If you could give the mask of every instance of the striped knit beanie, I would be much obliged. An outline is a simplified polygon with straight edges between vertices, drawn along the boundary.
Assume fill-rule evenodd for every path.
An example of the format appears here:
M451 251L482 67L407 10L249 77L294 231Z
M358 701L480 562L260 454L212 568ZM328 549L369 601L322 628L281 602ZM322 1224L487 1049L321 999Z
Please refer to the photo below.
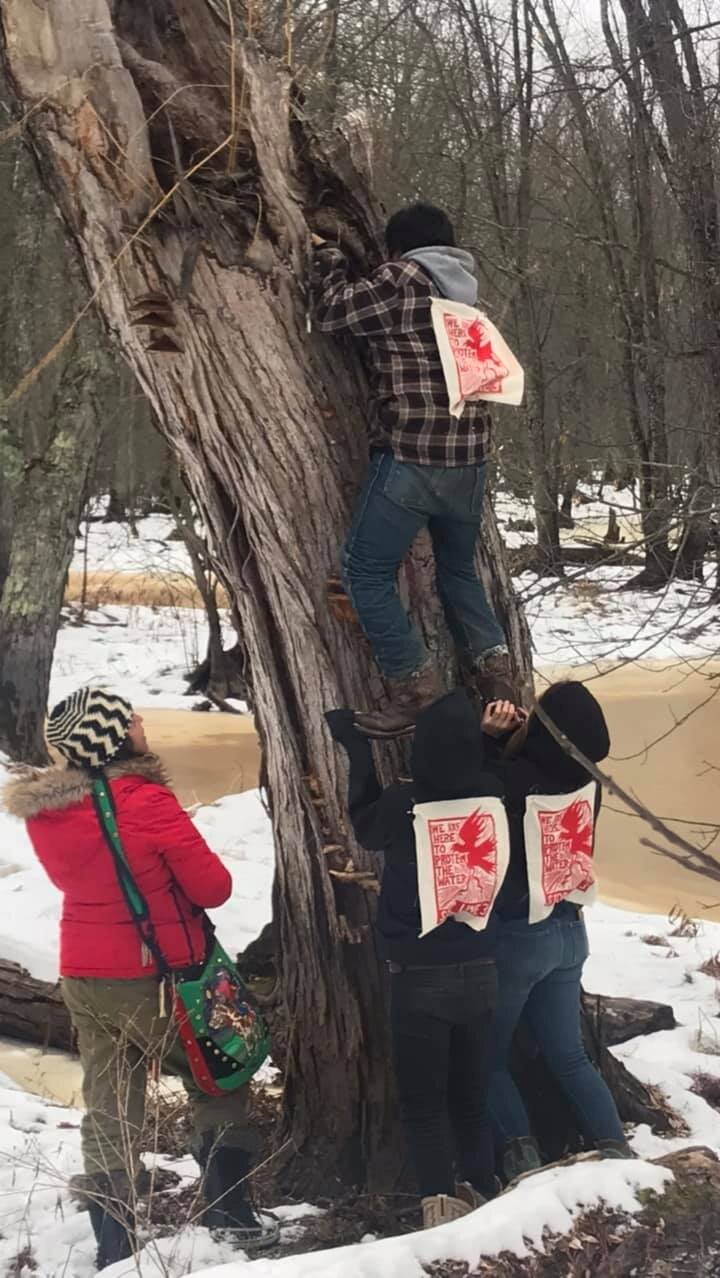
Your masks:
M134 712L130 703L123 697L99 688L83 687L58 703L49 714L46 730L47 741L75 766L87 768L102 768L114 758L126 740Z

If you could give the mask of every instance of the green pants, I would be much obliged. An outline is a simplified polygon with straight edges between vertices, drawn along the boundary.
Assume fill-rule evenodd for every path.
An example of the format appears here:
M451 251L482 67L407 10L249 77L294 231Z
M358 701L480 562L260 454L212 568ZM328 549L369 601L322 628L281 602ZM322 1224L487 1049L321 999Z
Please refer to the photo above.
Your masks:
M224 1143L253 1152L256 1138L248 1123L249 1088L245 1086L218 1098L204 1093L195 1084L172 1015L161 1016L158 981L151 979L121 980L63 978L62 994L77 1033L79 1053L83 1072L83 1097L86 1111L82 1123L82 1147L86 1174L125 1172L132 1177L136 1174L145 1117L147 1075L151 1063L156 1061L163 1072L179 1076L188 1094L195 1138L199 1147L204 1134L211 1132ZM150 1131L149 1143L152 1148L153 1135Z

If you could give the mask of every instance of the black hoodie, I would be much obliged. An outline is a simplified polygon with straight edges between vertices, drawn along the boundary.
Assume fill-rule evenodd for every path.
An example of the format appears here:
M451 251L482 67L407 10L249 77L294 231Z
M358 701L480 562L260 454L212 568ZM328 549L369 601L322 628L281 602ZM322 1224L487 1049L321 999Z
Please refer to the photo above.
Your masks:
M583 787L591 780L589 773L565 751L536 716L532 715L528 724L527 736L521 748L511 757L503 756L501 743L486 741L487 765L504 787L510 829L511 851L510 867L496 905L496 911L500 918L527 917L529 904L528 880L523 825L527 797L531 794L570 794ZM540 699L540 704L553 722L584 755L596 764L608 756L610 748L608 728L602 709L596 699L582 683L570 681L552 685ZM601 806L601 791L598 785L595 806L596 820Z
M384 958L407 966L442 965L494 957L496 924L492 915L485 930L480 933L451 918L422 938L412 809L413 804L470 797L503 796L502 784L484 767L484 739L477 716L463 690L456 690L432 705L418 719L412 754L412 782L396 783L383 790L376 773L370 742L354 729L352 711L332 711L326 717L334 737L347 749L350 763L348 807L357 841L366 849L384 853L384 866L377 922Z

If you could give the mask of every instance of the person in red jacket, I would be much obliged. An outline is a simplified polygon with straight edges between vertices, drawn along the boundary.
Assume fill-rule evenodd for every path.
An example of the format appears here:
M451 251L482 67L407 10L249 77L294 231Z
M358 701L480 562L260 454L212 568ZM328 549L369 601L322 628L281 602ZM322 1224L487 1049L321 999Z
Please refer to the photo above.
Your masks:
M85 1194L98 1243L98 1267L129 1257L133 1248L132 1199L138 1171L138 1142L143 1128L148 1067L153 1060L182 1079L190 1099L199 1161L204 1167L208 1225L239 1230L243 1246L263 1243L268 1234L249 1203L242 1185L250 1171L254 1140L247 1119L247 1087L218 1098L201 1092L193 1081L184 1050L167 1015L158 964L141 939L124 898L92 798L93 779L103 774L112 794L120 837L133 877L148 906L157 948L169 969L183 968L204 962L207 943L205 910L222 905L231 895L233 880L220 859L212 852L172 792L159 759L149 752L142 720L125 698L101 689L83 688L57 705L48 716L47 741L64 758L64 766L19 769L3 794L5 810L25 821L35 852L51 880L63 895L60 937L62 992L77 1034L86 1111L82 1125Z

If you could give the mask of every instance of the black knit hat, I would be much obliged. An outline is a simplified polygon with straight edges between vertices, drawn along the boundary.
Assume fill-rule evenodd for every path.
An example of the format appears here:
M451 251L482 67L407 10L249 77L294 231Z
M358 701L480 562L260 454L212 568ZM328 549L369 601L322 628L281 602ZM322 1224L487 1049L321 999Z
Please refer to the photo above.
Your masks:
M596 698L584 685L576 681L564 681L551 686L540 697L539 704L560 731L595 764L607 758L610 748L610 738L604 714ZM546 728L537 715L532 714L529 721L526 739L517 752L518 756L531 759L554 784L578 788L590 779L586 770L567 753Z
M597 700L585 685L576 681L563 681L550 686L540 698L540 704L548 716L564 735L594 763L598 763L606 758L610 750L610 738L604 714ZM537 724L545 732L544 725Z
M75 766L91 769L103 767L115 757L126 740L134 712L132 706L125 698L100 688L86 687L80 689L57 704L49 714L46 730L47 741Z

